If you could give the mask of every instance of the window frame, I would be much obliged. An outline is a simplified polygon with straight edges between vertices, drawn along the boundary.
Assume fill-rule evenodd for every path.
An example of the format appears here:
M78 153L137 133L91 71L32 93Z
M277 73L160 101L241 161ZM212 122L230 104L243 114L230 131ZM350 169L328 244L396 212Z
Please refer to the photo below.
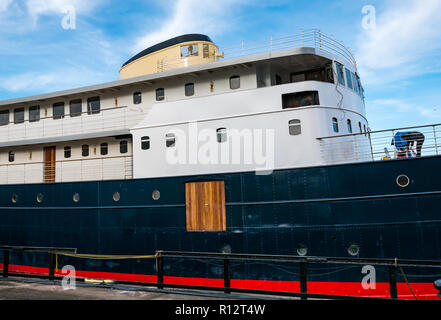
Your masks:
M192 83L186 83L184 86L185 96L190 97L190 96L194 96L195 92L195 84L191 82ZM189 93L188 88L191 88L191 90Z
M165 99L165 88L158 88L155 90L156 94L156 101L164 101ZM162 95L160 95L160 93L162 90Z
M69 146L65 146L64 149L64 158L69 159L67 158L71 158L72 154L72 148Z
M104 156L107 155L108 155L109 151L108 144L107 142L104 142L100 144L100 155Z
M21 108L16 108L13 110L14 116L14 124L21 124L25 122L25 108L23 107L19 107ZM21 115L21 117L18 116Z
M120 154L124 154L128 153L128 141L126 140L121 140L119 144L120 144Z
M63 102L55 102L57 103L53 103L52 108L52 117L54 120L63 119L65 116L65 103ZM55 111L59 109L61 111L62 109L62 113L59 113Z
M15 152L13 151L9 151L8 154L8 162L14 162L15 160Z
M69 115L70 117L74 117L81 116L82 114L82 99L74 99L69 102ZM80 111L72 112L73 111L73 107L78 107L79 104L80 108Z
M302 134L301 121L300 119L293 119L288 122L289 131L289 135L292 136L297 136Z
M85 144L81 146L82 150L82 157L88 157L90 154L90 149L89 145Z
M241 88L241 79L240 75L234 75L230 77L229 80L230 89L232 90L236 90ZM238 80L238 84L237 86L233 86L233 84L235 80Z
M133 104L136 105L141 104L142 102L142 92L138 91L139 92L134 92L133 95Z
M34 106L30 106L29 109L29 122L31 123L33 122L37 122L41 120L41 113L40 106L38 105ZM37 111L38 109L38 117L33 116L32 113L33 111Z
M343 64L339 63L340 62L335 62L336 68L337 77L337 81L340 85L345 86L346 86L345 81L344 71L344 67Z
M352 122L351 119L347 119L347 128L349 133L352 134L353 132L352 126Z
M334 133L339 133L339 126L338 119L335 117L333 117L332 120L332 125Z
M0 126L2 126L9 125L10 121L10 110L8 109L6 110L1 110L0 113ZM2 121L3 115L8 115L6 120L6 116L3 118L5 118L4 120L6 121Z
M93 96L95 97L91 97L87 98L87 111L88 115L90 115L99 114L101 111L101 100L100 96ZM97 105L94 106L93 104L94 102L98 102ZM96 106L98 106L97 110L96 107Z
M140 142L141 140L141 150L149 150L150 148L150 137L148 136L142 136Z

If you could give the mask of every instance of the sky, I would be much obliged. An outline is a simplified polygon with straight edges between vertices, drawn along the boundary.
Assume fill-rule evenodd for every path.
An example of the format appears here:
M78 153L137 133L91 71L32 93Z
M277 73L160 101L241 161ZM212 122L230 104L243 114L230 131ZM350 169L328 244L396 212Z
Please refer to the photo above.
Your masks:
M137 0L0 0L0 100L22 97L118 80L120 66L135 54L154 44L185 33L201 33L210 36L220 49L247 43L298 34L300 30L317 29L332 36L349 48L356 58L359 72L365 90L367 115L371 130L441 123L440 87L441 83L441 0L342 0L338 1L322 0L163 0L159 1Z

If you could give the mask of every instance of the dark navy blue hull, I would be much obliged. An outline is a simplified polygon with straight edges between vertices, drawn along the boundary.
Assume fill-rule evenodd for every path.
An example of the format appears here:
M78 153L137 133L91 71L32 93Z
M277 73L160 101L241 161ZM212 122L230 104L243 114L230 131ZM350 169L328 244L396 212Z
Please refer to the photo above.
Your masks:
M391 258L425 260L441 260L441 157L425 158L274 171L272 175L257 175L253 172L184 177L52 184L2 185L0 204L0 245L29 246L74 247L81 253L98 254L151 254L158 250L210 252L222 252L288 255L296 255L298 246L305 245L310 256L350 257L348 249L352 244L359 247L359 258ZM227 232L186 232L185 183L202 180L225 180ZM59 265L72 264L79 270L140 274L155 274L154 261L138 260L123 261L83 260L59 256ZM232 277L237 279L298 280L298 266L286 264L238 263L232 265ZM222 278L223 267L220 262L212 261L207 264L196 261L171 259L164 262L167 276ZM363 276L360 267L350 267L317 265L308 271L308 281L359 282ZM47 267L47 256L15 253L11 258L11 264ZM441 269L408 270L409 281L430 283L441 277ZM404 189L398 186L396 180L401 173L410 177L410 185ZM377 281L387 281L387 270L377 270ZM151 198L153 190L160 190L161 198L156 201ZM119 192L122 198L117 203L112 199L114 192ZM80 201L76 204L72 199L74 193L79 193ZM35 199L40 192L44 196L42 204ZM14 193L19 197L14 205L10 199Z

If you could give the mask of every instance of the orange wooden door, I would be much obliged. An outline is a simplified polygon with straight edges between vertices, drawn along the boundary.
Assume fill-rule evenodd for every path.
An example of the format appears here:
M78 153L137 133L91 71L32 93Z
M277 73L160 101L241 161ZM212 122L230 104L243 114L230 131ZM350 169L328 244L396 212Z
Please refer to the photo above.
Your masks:
M44 148L44 182L55 182L56 168L56 156L55 158L56 147L48 147Z
M186 217L187 231L226 231L225 189L224 181L213 181L209 182L202 182L186 183Z

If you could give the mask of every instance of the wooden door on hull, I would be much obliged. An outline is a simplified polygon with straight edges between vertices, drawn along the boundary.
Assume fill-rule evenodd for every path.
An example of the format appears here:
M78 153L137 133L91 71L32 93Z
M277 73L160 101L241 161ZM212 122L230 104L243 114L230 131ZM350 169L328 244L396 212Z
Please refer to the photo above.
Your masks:
M55 182L56 170L56 159L55 155L56 149L55 147L47 147L45 148L44 149L44 182Z
M198 182L186 183L186 217L187 231L226 231L225 189L224 181L211 181L209 182Z

